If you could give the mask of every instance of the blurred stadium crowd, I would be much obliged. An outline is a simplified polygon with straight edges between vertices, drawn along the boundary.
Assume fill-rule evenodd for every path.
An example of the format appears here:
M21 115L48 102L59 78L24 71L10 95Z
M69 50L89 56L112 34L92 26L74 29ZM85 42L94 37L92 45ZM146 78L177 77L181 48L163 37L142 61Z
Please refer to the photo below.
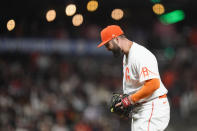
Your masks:
M121 119L115 116L110 113L108 105L112 92L121 91L122 83L122 63L120 59L116 59L109 55L105 56L89 55L77 56L54 53L49 53L35 52L27 53L16 51L0 52L0 130L5 131L34 131L36 130L43 131L111 131L130 130L130 120ZM171 103L171 121L168 130L171 131L190 129L191 131L196 130L195 121L197 113L197 69L196 71L197 63L195 59L197 56L197 40L195 28L189 27L185 27L179 30L173 25L166 26L156 22L151 34L139 28L134 28L126 30L128 37L132 36L133 40L147 47L155 54L158 59L159 66L162 79L169 91L168 96ZM187 126L185 123L187 119ZM97 32L98 30L92 31Z
M42 52L25 52L18 50L10 50L4 51L1 45L0 46L0 131L130 131L130 120L122 119L110 113L108 104L110 100L112 92L121 92L122 88L122 60L113 58L111 54L102 54L104 55L92 54L74 55L71 53L65 53L54 52L50 53ZM108 19L111 17L107 15L106 10L111 10L111 1L106 5L100 7L104 10L100 10L94 14L85 14L87 19L81 27L73 27L69 18L65 18L64 10L65 2L60 0L50 4L50 8L57 2L56 9L64 13L59 15L54 23L48 23L39 16L45 14L40 12L47 1L42 3L37 1L35 6L39 10L33 10L33 6L34 1L22 1L27 3L25 4L20 3L21 10L15 16L21 16L16 19L16 28L11 32L7 32L6 28L0 34L0 44L7 40L20 39L29 39L29 42L35 44L29 38L37 39L37 38L46 40L50 43L51 39L62 40L66 42L76 40L82 43L90 42L97 43L100 39L100 29L109 24L119 24L123 29L127 37L151 50L157 57L161 77L163 82L169 91L168 96L171 106L171 120L167 131L197 131L196 123L197 113L197 52L197 37L196 18L191 20L195 14L195 1L189 0L175 0L175 4L167 4L167 1L164 2L168 7L185 9L186 17L185 21L170 25L164 25L159 22L152 13L152 5L133 1L129 4L120 5L120 1L115 0L113 4L125 7L127 16L119 22ZM29 15L28 11L22 16L24 6L32 9ZM15 12L18 7L13 4L12 6ZM6 13L2 7L0 11ZM85 13L84 9L78 9ZM143 0L149 4L151 2ZM177 1L182 4L176 4ZM11 9L6 7L6 10Z

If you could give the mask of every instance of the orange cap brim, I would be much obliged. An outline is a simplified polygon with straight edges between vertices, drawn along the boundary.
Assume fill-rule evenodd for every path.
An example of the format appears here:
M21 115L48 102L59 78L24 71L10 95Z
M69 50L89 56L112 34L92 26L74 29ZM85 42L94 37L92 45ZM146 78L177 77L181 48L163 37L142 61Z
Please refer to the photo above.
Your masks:
M111 40L109 38L109 40L101 42L97 47L98 48L102 46Z

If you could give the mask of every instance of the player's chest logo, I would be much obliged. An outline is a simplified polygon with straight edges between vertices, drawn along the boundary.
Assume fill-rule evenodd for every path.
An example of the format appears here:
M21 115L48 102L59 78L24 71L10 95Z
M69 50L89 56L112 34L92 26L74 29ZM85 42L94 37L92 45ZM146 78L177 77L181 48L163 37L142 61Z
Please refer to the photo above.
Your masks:
M138 86L138 83L139 85L137 78L136 80L136 76L135 72L131 69L133 68L129 68L129 66L125 66L124 71L124 73L125 83L127 87L134 86Z
M131 79L130 78L130 71L128 67L126 67L125 70L125 79L128 83Z

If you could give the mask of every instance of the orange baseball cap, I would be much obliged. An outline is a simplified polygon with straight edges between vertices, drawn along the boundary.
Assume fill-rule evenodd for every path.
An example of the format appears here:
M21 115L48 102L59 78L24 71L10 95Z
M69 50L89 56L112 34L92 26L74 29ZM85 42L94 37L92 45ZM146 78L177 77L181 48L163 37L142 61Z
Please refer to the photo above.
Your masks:
M124 33L120 27L121 26L115 25L112 25L108 26L101 31L101 38L102 42L97 46L98 48L102 46L114 38L119 36L123 34L124 34Z

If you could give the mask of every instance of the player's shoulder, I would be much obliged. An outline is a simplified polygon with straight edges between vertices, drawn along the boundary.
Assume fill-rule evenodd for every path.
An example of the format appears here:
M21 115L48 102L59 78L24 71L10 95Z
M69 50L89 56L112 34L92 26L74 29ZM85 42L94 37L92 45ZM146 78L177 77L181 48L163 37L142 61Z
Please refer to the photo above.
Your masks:
M149 54L152 54L146 47L139 44L135 42L133 42L132 49L133 54L143 55L147 54L145 55Z
M155 55L149 50L145 47L135 42L133 42L133 43L132 47L133 45L131 52L132 52L132 56L135 57L135 58L140 60L141 59L146 59L155 58Z

